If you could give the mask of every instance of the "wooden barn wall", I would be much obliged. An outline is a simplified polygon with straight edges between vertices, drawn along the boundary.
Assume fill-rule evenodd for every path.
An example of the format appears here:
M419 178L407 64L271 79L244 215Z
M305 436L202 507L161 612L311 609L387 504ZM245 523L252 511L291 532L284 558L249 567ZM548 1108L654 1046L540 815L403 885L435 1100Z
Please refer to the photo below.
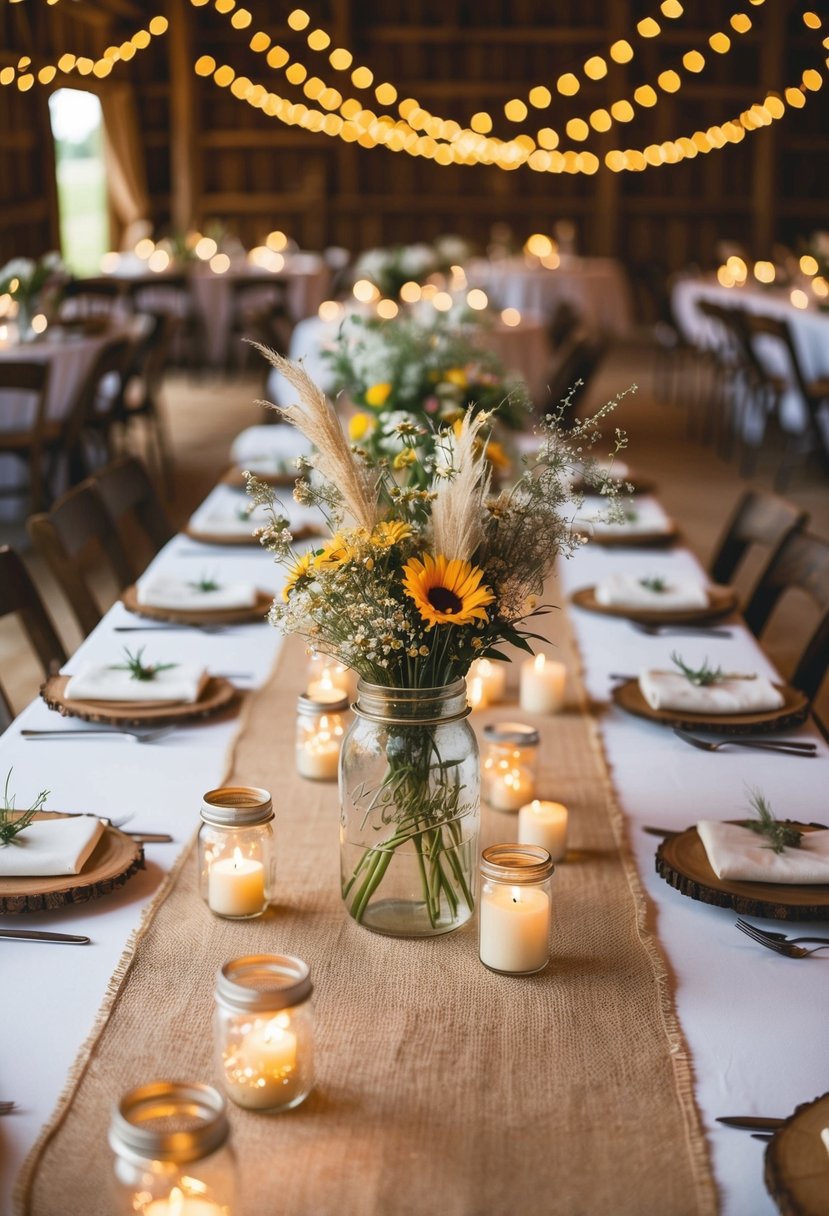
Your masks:
M811 95L808 106L733 146L677 165L615 175L604 169L588 177L436 164L379 148L369 150L277 122L191 71L197 57L207 55L296 102L308 99L248 46L252 32L262 28L323 78L346 92L348 74L330 69L326 52L313 52L284 22L294 4L246 0L254 23L238 30L210 4L194 7L186 0L143 3L145 19L162 10L170 17L171 31L116 72L130 75L138 94L156 233L220 219L250 245L278 226L306 248L340 245L357 250L382 243L415 241L453 230L484 248L493 222L507 222L518 241L565 218L575 222L580 251L619 255L630 264L676 268L692 262L711 265L718 240L738 239L755 256L767 256L774 238L793 242L827 223L824 193L829 136L825 94ZM612 65L608 77L513 126L503 117L502 104L535 84L546 84L632 31L638 19L659 9L641 0L459 0L306 0L312 19L355 57L426 108L463 123L478 109L492 112L497 135L550 124L561 131L567 119L628 95L694 47L705 49L710 68L698 78L685 75L681 92L587 146L600 154L611 146L640 147L724 121L762 98L764 91L797 82L804 66L823 67L818 35L804 28L800 0L771 0L762 6L744 5L755 25L725 57L707 53L706 40L740 4L696 0L679 21L663 21L664 36L649 42L632 38L639 53L631 66ZM19 96L14 88L0 88L0 254L37 251L55 242L54 175L48 163L43 88ZM66 3L43 8L37 31L26 34L13 12L32 5L5 5L2 45L19 54L35 42L42 58L95 42L99 54L111 31L72 16ZM118 38L135 31L134 0L100 0L99 7L112 7ZM364 90L365 105L380 110L370 90Z

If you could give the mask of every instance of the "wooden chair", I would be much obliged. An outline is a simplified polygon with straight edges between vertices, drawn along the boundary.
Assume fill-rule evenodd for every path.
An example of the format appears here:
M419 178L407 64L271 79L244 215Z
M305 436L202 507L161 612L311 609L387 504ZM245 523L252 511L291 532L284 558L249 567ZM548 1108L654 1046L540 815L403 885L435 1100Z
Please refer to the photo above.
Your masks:
M122 456L98 471L89 480L100 498L113 524L119 529L126 523L136 523L150 545L153 555L175 535L145 467L140 460L132 456ZM135 578L140 574L145 563L131 562ZM130 551L125 547L128 562Z
M49 512L31 516L27 523L29 534L35 547L45 560L70 604L84 635L90 632L99 621L103 614L92 592L87 572L87 559L92 552L103 559L119 590L133 581L133 572L122 546L114 523L93 483L88 481L70 490L57 501Z
M724 530L709 567L712 580L717 583L726 584L732 581L736 571L753 547L758 546L773 552L789 534L805 526L808 518L807 513L786 500L767 492L750 488L742 496Z
M173 494L173 460L161 404L161 392L165 372L170 361L172 347L181 322L173 313L150 313L150 326L146 335L136 343L126 367L123 390L115 410L115 420L127 430L132 423L143 419L148 424L154 444L156 463L169 495Z
M30 425L19 430L0 430L0 454L14 456L28 467L29 485L14 486L2 491L4 495L22 495L27 490L32 510L43 509L51 498L43 462L48 456L53 462L62 445L65 425L61 420L47 419L47 403L50 368L47 361L0 361L0 407L4 393L24 394L32 401Z
M173 351L177 362L202 370L210 360L204 322L196 304L191 284L186 274L148 275L128 283L127 292L133 312L153 315L167 312L179 322L174 335Z
M231 316L228 347L228 360L242 370L255 359L257 367L264 367L266 376L268 368L244 340L249 339L270 347L280 353L287 353L293 328L288 302L288 282L271 274L241 276L231 281Z
M96 322L110 324L124 296L124 284L122 280L106 277L91 277L69 280L63 287L59 318L61 324L76 325L84 325L91 322L90 328L94 329Z
M32 579L22 560L14 549L4 544L0 549L0 616L16 614L41 665L44 675L49 675L53 667L66 661L66 653ZM4 689L0 684L0 730L4 730L14 717L13 712Z
M118 337L104 345L88 373L79 391L66 427L65 446L69 455L71 484L78 484L102 459L96 459L95 446L100 447L104 462L114 456L113 439L114 428L119 418L126 368L133 347L130 338Z
M818 625L807 641L789 682L812 700L816 695L829 667L829 541L801 531L788 533L772 555L745 610L745 622L756 636L762 634L775 608L785 592L796 587L809 596L822 612Z

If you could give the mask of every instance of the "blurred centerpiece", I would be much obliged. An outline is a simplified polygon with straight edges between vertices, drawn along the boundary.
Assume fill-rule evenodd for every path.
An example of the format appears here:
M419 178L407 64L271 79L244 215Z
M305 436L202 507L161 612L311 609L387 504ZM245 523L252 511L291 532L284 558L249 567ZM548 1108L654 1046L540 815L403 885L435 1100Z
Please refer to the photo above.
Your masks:
M32 321L39 307L48 307L47 295L58 296L65 271L60 256L57 252L49 252L37 260L23 257L12 258L0 271L0 301L6 296L15 302L19 336L21 340L27 340L33 336Z
M582 538L571 530L572 468L578 460L587 482L612 496L615 490L606 473L583 455L598 439L597 423L615 403L565 431L560 425L570 399L540 425L538 453L512 488L493 497L484 436L491 417L485 410L465 412L457 428L432 424L432 443L421 452L412 445L411 481L400 485L392 463L348 442L331 403L298 365L260 347L298 395L297 404L274 409L312 442L315 452L294 491L298 502L319 507L329 523L332 538L320 548L298 551L269 487L248 474L248 492L270 515L260 539L288 571L282 597L273 604L269 620L283 632L302 635L314 651L326 654L359 673L356 719L344 742L340 770L342 895L351 917L373 931L398 936L432 936L459 928L473 913L478 853L479 771L477 744L469 726L464 678L474 658L507 659L498 646L507 642L531 652L529 624L546 609L536 600L556 556L576 549Z

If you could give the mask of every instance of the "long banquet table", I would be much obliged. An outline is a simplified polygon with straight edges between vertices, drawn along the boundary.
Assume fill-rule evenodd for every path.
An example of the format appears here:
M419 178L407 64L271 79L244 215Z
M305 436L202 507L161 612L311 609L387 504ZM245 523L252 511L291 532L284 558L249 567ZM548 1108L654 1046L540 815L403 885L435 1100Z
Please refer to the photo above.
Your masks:
M641 636L624 622L567 609L579 649L587 694L603 706L600 730L616 796L625 817L628 841L649 899L648 923L666 955L682 1031L690 1049L695 1088L724 1216L770 1216L775 1210L762 1182L762 1144L714 1122L717 1115L731 1113L786 1114L829 1088L829 1060L825 1030L827 963L818 957L798 963L764 950L733 929L734 913L693 902L671 889L654 874L655 841L641 830L646 823L681 829L701 817L728 818L744 814L747 783L762 788L778 811L807 821L826 819L825 775L829 749L810 725L797 733L818 740L819 758L811 760L739 751L707 756L686 746L668 732L607 707L611 673L666 662L678 639ZM33 702L0 739L0 773L13 766L16 791L50 788L49 808L133 817L128 828L174 833L174 845L146 845L147 867L114 895L58 914L0 918L1 924L89 934L93 945L82 948L0 941L4 999L0 1007L1 1098L16 1100L18 1111L0 1121L3 1166L0 1211L11 1211L14 1180L52 1111L107 992L129 936L139 925L143 911L195 828L202 791L220 783L236 725L233 719L207 721L178 730L159 744L141 746L122 740L26 742L19 731L61 724L42 702ZM214 673L234 673L243 688L262 684L281 645L272 629L254 624L209 635L186 631L160 633L151 646L153 659L203 659ZM205 568L229 579L246 578L276 593L280 576L265 552L198 548L192 540L179 535L157 556L152 568L196 575ZM563 597L612 569L632 569L644 575L699 572L698 563L687 550L610 550L590 545L559 571ZM683 657L775 673L741 623L732 623L729 639L680 639ZM115 634L115 627L136 621L117 604L66 665L69 672L88 660L110 661L125 642L151 643L149 633ZM597 1152L613 1157L613 1132L592 1128ZM482 972L472 1009L485 1018L488 973ZM559 1211L552 1195L543 1210ZM799 932L820 931L806 923Z

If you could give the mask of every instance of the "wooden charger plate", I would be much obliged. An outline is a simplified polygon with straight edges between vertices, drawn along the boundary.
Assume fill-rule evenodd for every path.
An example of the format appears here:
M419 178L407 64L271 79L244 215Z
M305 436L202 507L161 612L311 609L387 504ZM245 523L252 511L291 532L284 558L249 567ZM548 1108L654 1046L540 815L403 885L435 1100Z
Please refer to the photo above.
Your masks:
M829 1093L799 1106L775 1134L766 1149L764 1174L766 1186L783 1216L826 1216L829 1191L829 1154L821 1138L821 1131L829 1125Z
M155 701L143 703L66 699L65 692L70 676L56 675L48 678L41 689L41 695L48 707L64 716L76 717L86 721L120 725L161 725L178 723L209 716L229 706L239 694L239 690L228 680L222 677L209 677L197 702L192 703Z
M180 610L155 607L138 602L135 584L124 589L120 601L131 613L151 619L198 626L233 624L259 621L263 622L273 602L273 595L263 591L257 591L255 603L251 607L243 608L208 610Z
M594 586L578 589L571 595L571 602L581 608L596 613L648 624L661 625L693 623L716 619L732 611L737 607L738 599L736 592L732 588L712 585L707 588L709 604L705 607L684 609L660 612L637 608L602 604L596 598Z
M776 685L784 697L784 704L779 709L743 714L697 714L683 711L655 710L647 702L640 689L638 679L633 678L616 686L611 693L613 702L627 712L655 723L692 731L697 730L724 735L759 733L801 724L808 716L809 702L805 695L790 686L782 684Z
M672 522L665 530L656 531L618 534L608 530L595 530L587 536L588 543L594 543L607 547L655 547L672 545L678 536L678 530Z
M210 545L235 547L242 546L259 547L259 537L253 532L249 535L241 533L237 535L196 530L188 525L183 530L184 535L197 542ZM306 526L301 528L290 529L294 541L302 541L324 535L320 528Z
M80 874L51 876L13 877L0 876L0 913L11 914L56 910L69 906L88 902L110 893L124 884L131 876L144 867L144 853L142 845L108 824ZM39 812L35 819L66 818L64 814L49 812Z
M256 472L252 475L258 480L272 487L285 488L293 488L300 476L300 472L296 471L291 473L268 473ZM220 479L221 483L234 488L245 489L246 485L243 468L239 466L231 466Z
M682 894L702 902L729 908L740 914L784 920L829 920L829 884L798 885L755 882L719 879L710 865L704 846L695 826L667 838L659 844L656 855L656 869L658 874ZM824 825L792 823L793 827L804 832L818 830ZM744 826L747 821L737 820L732 822Z

